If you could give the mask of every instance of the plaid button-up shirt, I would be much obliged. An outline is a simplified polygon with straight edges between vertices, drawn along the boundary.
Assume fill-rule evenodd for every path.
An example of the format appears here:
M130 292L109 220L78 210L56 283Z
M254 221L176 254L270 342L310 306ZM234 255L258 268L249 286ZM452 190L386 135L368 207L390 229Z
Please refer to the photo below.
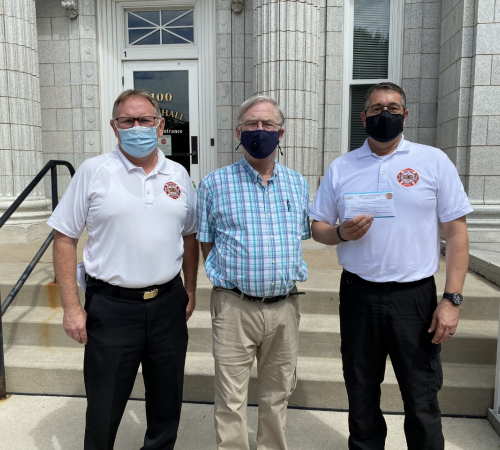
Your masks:
M198 189L198 204L197 211L198 229L197 240L204 242L215 242L205 264L207 275L213 285L230 289L236 287L246 294L253 296L274 296L286 294L291 290L297 281L306 281L308 276L307 266L303 259L301 240L309 239L311 235L308 217L309 199L309 187L307 181L298 173L276 162L272 176L264 187L259 173L250 166L244 157L241 161L214 171L202 180Z

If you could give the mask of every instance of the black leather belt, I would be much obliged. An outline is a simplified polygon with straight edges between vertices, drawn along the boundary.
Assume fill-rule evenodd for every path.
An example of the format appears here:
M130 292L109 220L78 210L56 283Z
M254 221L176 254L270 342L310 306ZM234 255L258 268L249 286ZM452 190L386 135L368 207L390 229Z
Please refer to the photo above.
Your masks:
M403 288L415 286L423 284L432 277L427 277L423 279L409 282L398 282L394 281L386 282L375 282L366 280L362 278L356 274L350 272L344 269L344 274L349 277L357 281L382 289L388 290L398 288Z
M304 295L306 292L290 292L286 294L278 296L268 297L260 297L245 295L242 291L237 288L229 289L242 297L250 301L256 302L256 301L264 303L274 303L287 298L290 296L299 295Z
M87 289L92 292L95 292L116 297L140 299L145 301L153 299L171 289L171 288L177 281L180 277L180 272L170 281L161 285L157 285L141 288L128 288L115 286L101 280L88 276L87 277Z

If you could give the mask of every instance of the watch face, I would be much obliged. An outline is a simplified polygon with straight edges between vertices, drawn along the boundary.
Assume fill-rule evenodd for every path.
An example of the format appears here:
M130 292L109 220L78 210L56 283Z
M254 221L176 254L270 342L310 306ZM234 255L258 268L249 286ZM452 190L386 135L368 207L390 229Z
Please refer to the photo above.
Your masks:
M443 297L449 300L456 305L460 305L463 301L463 298L461 294L454 293L454 294L445 293L444 295L443 293Z

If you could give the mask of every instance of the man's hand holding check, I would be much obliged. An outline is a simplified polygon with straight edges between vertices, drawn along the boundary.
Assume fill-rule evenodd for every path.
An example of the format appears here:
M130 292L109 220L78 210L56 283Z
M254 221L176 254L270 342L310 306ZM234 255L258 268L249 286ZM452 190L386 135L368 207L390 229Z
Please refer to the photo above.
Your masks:
M373 215L368 215L362 214L358 216L351 219L345 220L340 226L340 233L343 239L348 240L357 240L364 236L367 232L371 226L373 222Z

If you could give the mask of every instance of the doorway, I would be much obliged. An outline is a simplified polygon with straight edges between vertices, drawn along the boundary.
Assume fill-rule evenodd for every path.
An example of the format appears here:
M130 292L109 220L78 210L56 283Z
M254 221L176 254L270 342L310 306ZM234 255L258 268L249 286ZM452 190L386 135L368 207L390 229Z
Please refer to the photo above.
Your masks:
M165 126L164 131L158 142L158 147L162 150L166 157L184 166L197 187L200 180L198 139L199 135L199 119L197 61L185 60L170 61L130 61L124 62L124 89L144 89L158 102L162 116L165 120Z

